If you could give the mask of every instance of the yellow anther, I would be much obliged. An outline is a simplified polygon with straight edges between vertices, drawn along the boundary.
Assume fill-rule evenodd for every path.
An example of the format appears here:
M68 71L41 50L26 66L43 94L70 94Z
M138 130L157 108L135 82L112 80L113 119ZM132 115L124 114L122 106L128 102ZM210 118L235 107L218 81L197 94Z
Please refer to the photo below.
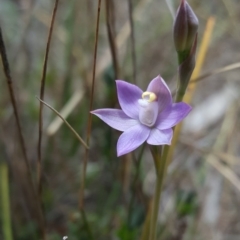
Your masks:
M152 102L156 100L157 98L156 94L152 92L143 92L142 97L142 99L144 99L148 101L148 102Z

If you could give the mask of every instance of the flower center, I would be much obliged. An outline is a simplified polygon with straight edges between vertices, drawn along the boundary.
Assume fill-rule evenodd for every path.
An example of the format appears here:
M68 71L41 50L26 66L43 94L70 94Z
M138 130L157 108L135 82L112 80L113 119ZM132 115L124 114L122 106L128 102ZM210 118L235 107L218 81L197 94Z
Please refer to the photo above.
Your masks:
M139 117L140 122L145 125L151 127L155 124L158 114L158 106L157 97L155 93L151 92L144 92L142 95L142 99L139 99L138 102L140 106Z
M142 97L142 99L144 99L148 101L148 102L152 102L156 100L157 98L156 94L152 92L143 92Z

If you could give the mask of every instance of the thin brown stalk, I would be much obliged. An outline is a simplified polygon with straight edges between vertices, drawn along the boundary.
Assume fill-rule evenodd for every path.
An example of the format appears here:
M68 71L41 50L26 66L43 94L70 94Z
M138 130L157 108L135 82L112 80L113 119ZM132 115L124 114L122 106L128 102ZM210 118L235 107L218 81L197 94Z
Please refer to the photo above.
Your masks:
M111 10L112 12L114 2L113 2L110 0L106 0L106 21L108 37L110 48L113 64L115 76L115 79L118 79L119 75L119 67L117 55L117 51L115 39L114 31L112 28L113 24L110 23L112 22L111 15Z
M93 69L91 90L89 111L88 120L87 133L86 142L87 146L90 146L91 126L92 126L92 114L89 112L92 110L94 93L95 85L96 66L97 54L98 42L99 28L100 16L101 4L101 0L98 0L98 6L97 19L96 28L95 43L94 50ZM89 155L89 149L86 149L85 151L85 155L83 165L81 177L80 195L79 200L79 207L80 211L83 211L84 207L84 194L85 184L86 172Z
M46 78L47 66L49 52L50 48L50 44L52 36L53 28L56 14L59 1L60 0L56 0L55 3L53 11L52 16L49 33L48 35L47 44L46 48L42 75L41 82L40 95L40 99L44 99L45 82ZM42 131L43 123L42 116L43 108L43 104L44 103L40 102L39 117L39 134L37 150L38 154L37 171L37 177L38 191L39 197L41 200L42 182L42 156L41 152L42 136Z
M132 0L128 0L129 17L130 27L130 31L131 47L131 55L132 59L133 75L133 83L137 84L136 83L136 79L137 75L136 70L136 59L135 42L134 29L133 12L133 7Z
M31 176L31 171L27 155L26 151L25 142L24 140L20 122L16 100L14 92L12 79L10 71L10 69L7 57L6 50L2 34L1 26L0 28L0 49L3 67L7 82L10 96L11 102L13 107L14 115L15 119L16 119L18 135L19 135L19 139L23 155L24 159L30 179L32 179Z
M40 208L40 204L37 197L32 177L31 172L31 168L28 159L24 140L20 122L18 110L16 100L15 93L14 95L13 83L10 70L9 63L7 57L6 50L2 34L2 30L0 26L0 50L2 61L4 72L7 82L11 101L13 108L14 116L16 120L17 128L19 139L20 144L23 155L24 161L26 166L27 176L30 186L31 190L37 205L38 213L39 220L42 237L44 240L45 238L45 231L43 221L43 217L42 212Z
M79 141L84 147L88 149L89 148L84 141L74 129L62 116L60 113L48 104L37 97L36 97L37 99L49 108L61 118L62 120L73 133Z

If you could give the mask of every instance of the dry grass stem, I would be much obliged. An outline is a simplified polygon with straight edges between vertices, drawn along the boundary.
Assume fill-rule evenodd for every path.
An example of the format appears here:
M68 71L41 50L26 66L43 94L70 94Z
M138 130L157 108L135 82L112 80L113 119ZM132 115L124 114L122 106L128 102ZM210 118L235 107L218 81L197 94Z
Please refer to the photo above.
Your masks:
M29 177L29 181L32 182L31 170L30 167L27 155L25 144L21 127L16 99L13 87L13 83L10 71L9 63L8 62L6 50L3 38L1 26L0 29L0 50L2 61L4 73L6 77L9 92L12 106L13 108L14 116L16 120L17 128L19 139L20 144L24 159L27 170ZM32 186L34 190L33 183L32 185Z
M42 156L41 152L42 136L43 119L42 115L43 109L43 105L40 101L39 115L39 119L38 140L37 151L38 155L37 164L37 182L38 196L41 207L43 213L43 207L41 203L42 179ZM47 42L43 67L41 83L40 92L40 99L44 99L45 82L46 78L47 66L49 50L50 50L50 45L53 29L56 14L59 1L60 0L56 0L55 3L52 15L52 18L48 37ZM42 238L44 239L46 238L45 234L45 230L42 234Z
M201 75L200 76L195 78L191 80L190 84L195 84L193 83L198 82L202 80L203 80L208 77L211 76L221 73L226 72L240 68L240 62L236 62L238 63L231 64L221 68L216 69L212 71L210 71Z
M55 3L52 15L51 23L50 27L49 32L45 54L42 76L41 81L40 95L40 99L44 99L45 84L47 68L48 57L49 53L51 40L53 29L55 19L59 0L56 0ZM42 172L42 156L41 152L42 136L42 131L43 123L42 116L43 108L43 104L44 103L40 102L39 117L39 127L38 134L39 134L37 150L38 154L37 169L37 175L38 191L39 197L41 196L41 192L42 188L41 184Z
M90 140L92 123L92 115L90 112L92 110L94 95L95 84L96 70L97 56L98 42L99 28L99 24L101 5L101 0L98 0L97 20L96 22L95 41L94 52L93 63L93 67L92 82L91 87L90 102L88 119L87 132L86 143L89 147L90 144ZM80 195L79 198L79 207L80 211L83 211L84 207L84 194L85 182L87 166L89 155L89 151L87 148L85 151L85 155L83 165L81 177Z
M59 118L63 119L62 120L68 127L73 133L77 138L82 145L87 149L89 149L89 148L82 138L79 135L74 129L64 118L60 113L48 104L42 100L37 97L36 97L37 99L49 108L59 116Z
M240 180L236 173L231 169L227 166L219 161L216 157L212 157L207 160L208 164L209 163L221 173L234 187L236 187L237 190L240 191Z
M68 102L64 107L59 113L59 116L60 114L62 118L66 119L72 111L78 104L80 102L84 95L84 93L82 90L78 90L80 91L75 92L71 99ZM49 125L46 131L47 135L51 136L55 134L59 129L62 126L63 122L59 117L56 117Z
M226 114L219 133L215 143L212 149L201 148L196 146L197 145L192 144L192 141L186 140L181 139L181 142L188 145L201 152L207 154L206 161L210 164L220 173L235 187L239 190L240 190L240 180L236 173L231 169L229 165L233 165L234 163L238 163L240 160L239 158L228 153L222 152L220 151L223 149L227 142L228 136L232 129L232 128L228 126L234 126L233 122L236 118L236 110L235 106L232 106Z
M240 158L236 156L234 156L228 153L222 152L217 150L204 148L202 147L198 147L197 145L193 144L193 142L181 137L180 139L179 137L180 142L202 153L209 154L213 155L218 158L222 160L220 161L223 161L225 165L236 165L234 164L240 162Z
M228 166L232 163L240 162L238 158L234 156L232 156L228 153L218 153L226 146L228 137L234 127L234 123L237 116L236 110L236 106L234 105L226 112L225 117L223 123L222 123L220 131L212 150L213 153L211 153L207 156L206 161L210 164L216 169L234 186L239 190L240 190L240 180L236 173ZM225 162L223 162L219 161L219 159L223 161Z
M26 166L27 176L29 184L33 197L35 200L37 208L38 214L38 219L41 231L42 237L44 240L45 238L45 232L43 220L43 214L41 210L40 203L39 199L38 199L31 172L31 168L28 159L26 151L25 143L21 127L20 122L18 111L15 94L14 93L12 77L11 76L9 64L7 58L6 50L2 34L2 31L0 27L0 52L1 54L3 67L7 82L11 101L13 108L14 116L16 120L17 128L19 139L20 144L23 155L23 158Z

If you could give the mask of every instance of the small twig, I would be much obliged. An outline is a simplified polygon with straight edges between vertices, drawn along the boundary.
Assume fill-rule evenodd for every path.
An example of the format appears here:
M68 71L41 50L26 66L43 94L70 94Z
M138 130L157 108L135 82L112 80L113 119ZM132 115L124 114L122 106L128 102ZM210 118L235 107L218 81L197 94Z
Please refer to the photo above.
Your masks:
M49 108L59 116L68 127L70 129L80 142L86 149L90 149L89 148L82 138L79 135L67 121L62 117L60 113L48 104L42 100L37 97L36 97L37 99Z
M92 110L94 93L95 85L96 64L97 54L98 43L99 25L100 14L101 4L101 0L98 0L98 10L97 14L96 33L95 37L94 56L93 67L92 84L90 102L88 119L87 134L86 143L89 147L90 145L91 128L92 124L92 114L89 112ZM80 194L79 201L79 208L82 212L83 211L84 205L84 192L85 184L86 172L89 155L89 151L90 150L86 149L85 154L82 171L81 178Z
M62 117L66 119L75 107L83 97L84 96L84 92L83 90L79 90L74 93L72 97L61 110L59 113L60 113ZM59 130L63 123L63 121L56 116L56 117L49 125L46 131L47 135L49 136L53 136Z
M133 83L137 84L136 83L136 74L137 76L136 69L136 59L135 42L134 29L133 12L132 0L128 0L129 16L130 27L131 33L130 31L131 47L132 64L133 70Z
M49 52L50 48L50 44L52 35L55 18L59 1L60 0L56 0L55 3L53 11L52 16L49 33L47 41L47 44L45 54L43 69L41 81L40 95L40 99L44 99L45 82L46 78L47 66ZM37 172L37 173L38 192L40 198L41 197L42 185L42 180L41 182L42 176L42 158L41 153L42 133L42 129L43 123L42 116L43 108L43 104L44 103L40 102L39 117L39 134L37 150L38 152Z
M119 73L119 67L117 55L117 51L115 39L114 32L111 27L112 26L111 21L112 23L110 16L110 12L111 8L110 3L113 4L115 3L110 1L112 0L106 0L106 20L107 30L109 42L111 53L113 64L115 76L115 79L118 79Z

